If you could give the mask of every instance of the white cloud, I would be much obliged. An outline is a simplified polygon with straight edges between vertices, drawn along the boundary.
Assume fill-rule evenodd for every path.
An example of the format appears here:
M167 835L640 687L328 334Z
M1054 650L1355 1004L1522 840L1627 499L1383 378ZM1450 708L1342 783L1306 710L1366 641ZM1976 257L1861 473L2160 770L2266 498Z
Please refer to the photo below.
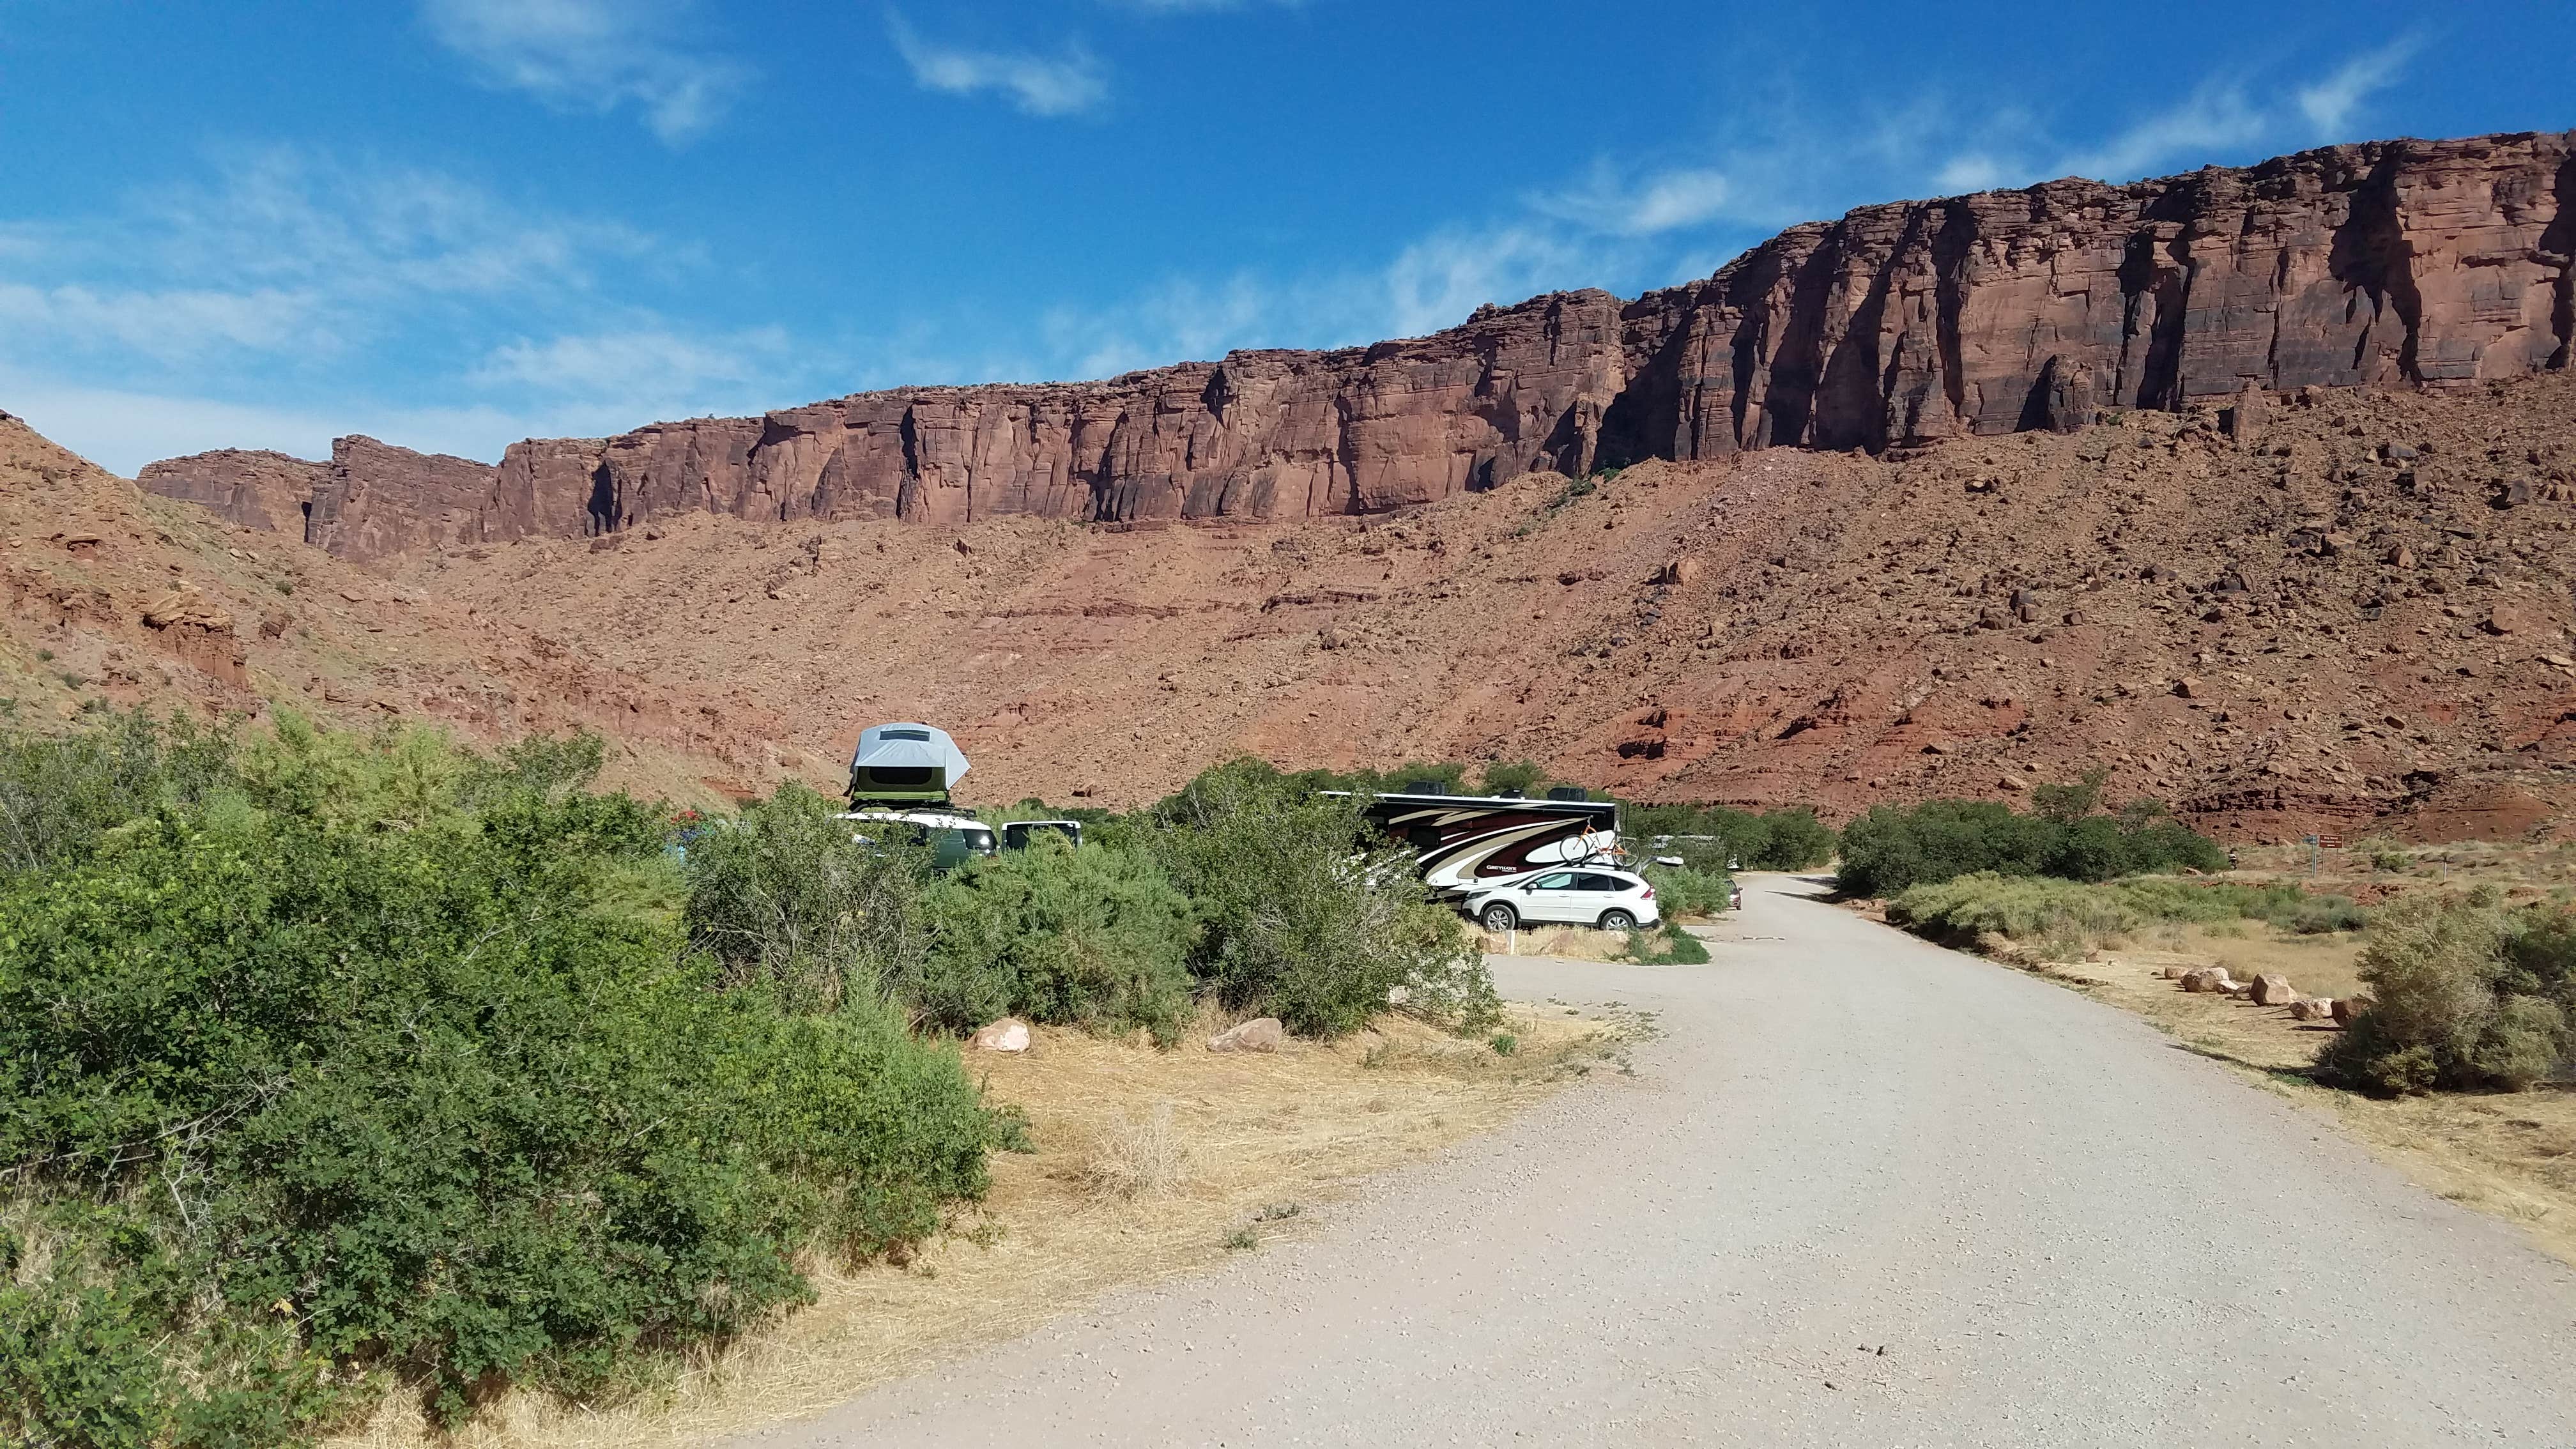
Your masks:
M1935 174L1935 182L1945 194L1956 195L1992 189L2007 183L2009 175L2004 165L1993 157L1982 153L1968 153L1950 158Z
M1416 336L1459 324L1480 304L1510 305L1547 291L1601 284L1611 271L1600 254L1551 230L1520 223L1482 230L1453 229L1422 239L1405 248L1387 268L1383 282L1390 336Z
M639 284L690 270L690 255L618 224L534 209L453 177L279 150L223 160L209 180L137 195L116 211L41 224L0 223L0 403L106 465L126 471L153 457L230 445L279 447L313 456L336 434L362 430L408 446L488 458L522 435L620 430L678 412L748 411L802 401L811 367L778 327L695 334L631 300ZM462 400L444 408L382 401L420 393Z
M1532 205L1543 213L1605 233L1627 236L1645 236L1703 224L1725 215L1736 190L1725 172L1704 168L1676 169L1650 175L1632 185L1621 181L1606 165L1597 166L1586 184L1557 194L1532 199Z
M891 40L919 85L928 90L965 97L989 90L1006 96L1024 113L1044 117L1071 115L1093 109L1106 100L1109 90L1100 64L1077 43L1054 58L1026 52L991 51L944 45L923 39L900 15L889 11L888 24Z
M2057 174L2078 175L2120 184L2155 172L2159 166L2179 160L2200 161L2259 142L2277 131L2277 120L2251 104L2239 84L2215 81L2203 84L2178 105L2142 119L2094 147L2068 156L2058 164Z
M649 326L628 330L562 335L541 342L523 338L498 346L468 374L467 381L482 387L527 387L561 395L629 398L638 408L638 418L654 404L704 397L712 388L747 390L776 376L791 348L783 328L763 328L711 340L685 337L665 328Z
M0 358L67 351L176 366L261 357L319 361L413 324L424 309L534 298L556 307L580 302L607 266L648 267L667 259L658 242L621 226L535 212L440 173L341 164L300 152L271 151L227 159L211 184L180 185L133 197L120 212L43 225L11 225L0 236Z
M2404 36L2384 47L2357 55L2324 80L2296 92L2297 105L2322 139L2340 139L2340 133L2367 97L2393 83L2422 44L2418 37Z
M486 84L525 91L556 107L605 114L630 103L641 108L648 126L666 142L680 142L714 124L749 74L739 62L692 44L688 24L691 0L422 0L422 16L433 38L473 64Z

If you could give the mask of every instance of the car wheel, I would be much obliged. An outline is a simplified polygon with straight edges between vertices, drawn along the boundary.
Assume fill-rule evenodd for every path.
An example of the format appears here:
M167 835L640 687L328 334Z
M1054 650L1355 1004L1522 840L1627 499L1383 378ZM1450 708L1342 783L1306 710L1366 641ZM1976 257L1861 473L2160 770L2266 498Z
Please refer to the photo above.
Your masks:
M1604 913L1599 922L1600 928L1606 931L1630 931L1636 928L1636 918L1628 911L1615 909Z
M1490 931L1503 932L1515 929L1517 924L1517 915L1510 905L1498 902L1490 905L1484 910L1481 919L1485 928Z

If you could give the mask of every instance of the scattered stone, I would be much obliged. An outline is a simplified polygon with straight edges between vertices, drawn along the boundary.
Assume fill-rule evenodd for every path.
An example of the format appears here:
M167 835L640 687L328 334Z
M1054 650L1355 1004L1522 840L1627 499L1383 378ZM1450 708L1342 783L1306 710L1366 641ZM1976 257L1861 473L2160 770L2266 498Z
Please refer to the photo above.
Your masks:
M1660 573L1658 582L1674 585L1688 585L1696 582L1704 575L1704 566L1697 559L1683 558L1668 563Z
M2488 633L2499 636L2531 632L2536 626L2534 619L2526 610L2512 604L2498 604L2491 612L2483 627Z
M2366 996L2333 999L2330 1010L2332 1017L2338 1024L2349 1025L2358 1017L2367 1011L2374 1003Z
M979 1028L970 1039L970 1049L1008 1053L1024 1053L1029 1049L1031 1038L1029 1024L1016 1018L1004 1017Z
M2205 682L2196 676L2186 675L2178 678L2173 684L2172 693L2178 697L2189 699L2204 699L2208 697Z
M2258 975L2251 984L2252 990L2251 1000L2265 1006L2286 1005L2297 999L2298 994L2286 976L2269 973Z
M2303 998L2290 1002L2289 1008L2292 1018L2302 1021L2328 1020L2333 1014L2337 1004L2332 998Z
M1276 1052L1285 1037L1284 1026L1277 1018L1263 1017L1243 1022L1210 1039L1208 1049L1212 1052Z

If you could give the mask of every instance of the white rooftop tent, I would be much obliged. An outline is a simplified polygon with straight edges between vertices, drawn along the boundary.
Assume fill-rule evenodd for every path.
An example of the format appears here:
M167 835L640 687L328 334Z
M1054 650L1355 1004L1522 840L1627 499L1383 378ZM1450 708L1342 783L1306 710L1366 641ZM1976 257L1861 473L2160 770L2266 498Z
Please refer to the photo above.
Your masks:
M946 801L948 792L971 766L946 732L923 723L897 722L864 728L852 759L851 788L852 800Z

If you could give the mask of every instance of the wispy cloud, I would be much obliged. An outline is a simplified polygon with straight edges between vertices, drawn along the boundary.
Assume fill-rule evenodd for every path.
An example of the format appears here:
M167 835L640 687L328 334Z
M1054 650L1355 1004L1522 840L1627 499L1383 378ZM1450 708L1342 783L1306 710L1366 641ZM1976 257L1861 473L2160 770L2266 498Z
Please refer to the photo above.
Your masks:
M2319 140L2341 139L2370 96L2396 82L2422 42L2409 36L2351 57L2315 81L2289 88L2287 104L2257 100L2285 88L2242 75L2218 75L2202 81L2178 102L2146 114L2094 142L2071 144L2053 137L2026 116L2009 116L1952 150L1933 171L1932 179L1943 192L1959 193L2073 175L2121 184L2175 167L2241 157L2251 151L2286 150Z
M2242 86L2233 82L2211 82L2198 87L2182 103L2139 120L2095 146L2071 154L2059 163L2059 172L2121 183L2146 174L2174 158L2232 152L2277 132L2278 120L2250 102Z
M497 346L467 374L467 381L475 386L532 389L555 395L616 396L647 404L705 397L713 390L751 390L779 375L792 347L784 328L767 327L717 336L684 336L663 326L646 325L628 329L559 335L541 341L522 338Z
M469 61L487 84L525 91L558 108L605 114L630 104L641 109L647 125L666 142L677 143L703 131L717 120L749 74L740 62L708 50L690 35L691 0L422 0L422 19L437 42Z
M1076 114L1097 108L1108 98L1108 84L1101 64L1076 42L1057 54L988 50L937 43L922 37L899 13L888 12L888 28L892 42L920 87L942 93L969 97L987 91L1005 96L1020 110L1033 116L1052 117Z
M136 193L116 210L41 224L0 223L0 402L109 466L127 471L152 457L244 441L312 451L316 428L370 431L404 444L485 457L527 432L630 427L661 414L753 409L801 400L815 356L774 327L694 334L634 301L659 281L683 279L698 267L692 254L620 224L533 207L451 175L301 151L275 150L219 158L208 179ZM413 392L455 401L444 407L383 402Z
M1726 173L1711 168L1686 168L1663 171L1632 181L1622 180L1605 164L1597 166L1588 181L1574 188L1533 198L1530 204L1544 214L1601 232L1626 236L1647 236L1703 224L1725 214L1736 190Z
M2341 133L2371 94L2392 85L2421 46L2421 37L2408 35L2376 50L2358 55L2323 80L2298 91L2296 98L2299 109L2322 139L2341 139Z
M300 151L272 150L224 158L212 180L134 195L120 212L64 223L0 228L0 309L23 339L41 335L54 348L124 351L167 363L236 351L328 356L402 321L408 312L451 299L491 299L540 293L556 298L587 292L603 266L650 264L659 246L624 226L534 212L442 173L342 163Z

